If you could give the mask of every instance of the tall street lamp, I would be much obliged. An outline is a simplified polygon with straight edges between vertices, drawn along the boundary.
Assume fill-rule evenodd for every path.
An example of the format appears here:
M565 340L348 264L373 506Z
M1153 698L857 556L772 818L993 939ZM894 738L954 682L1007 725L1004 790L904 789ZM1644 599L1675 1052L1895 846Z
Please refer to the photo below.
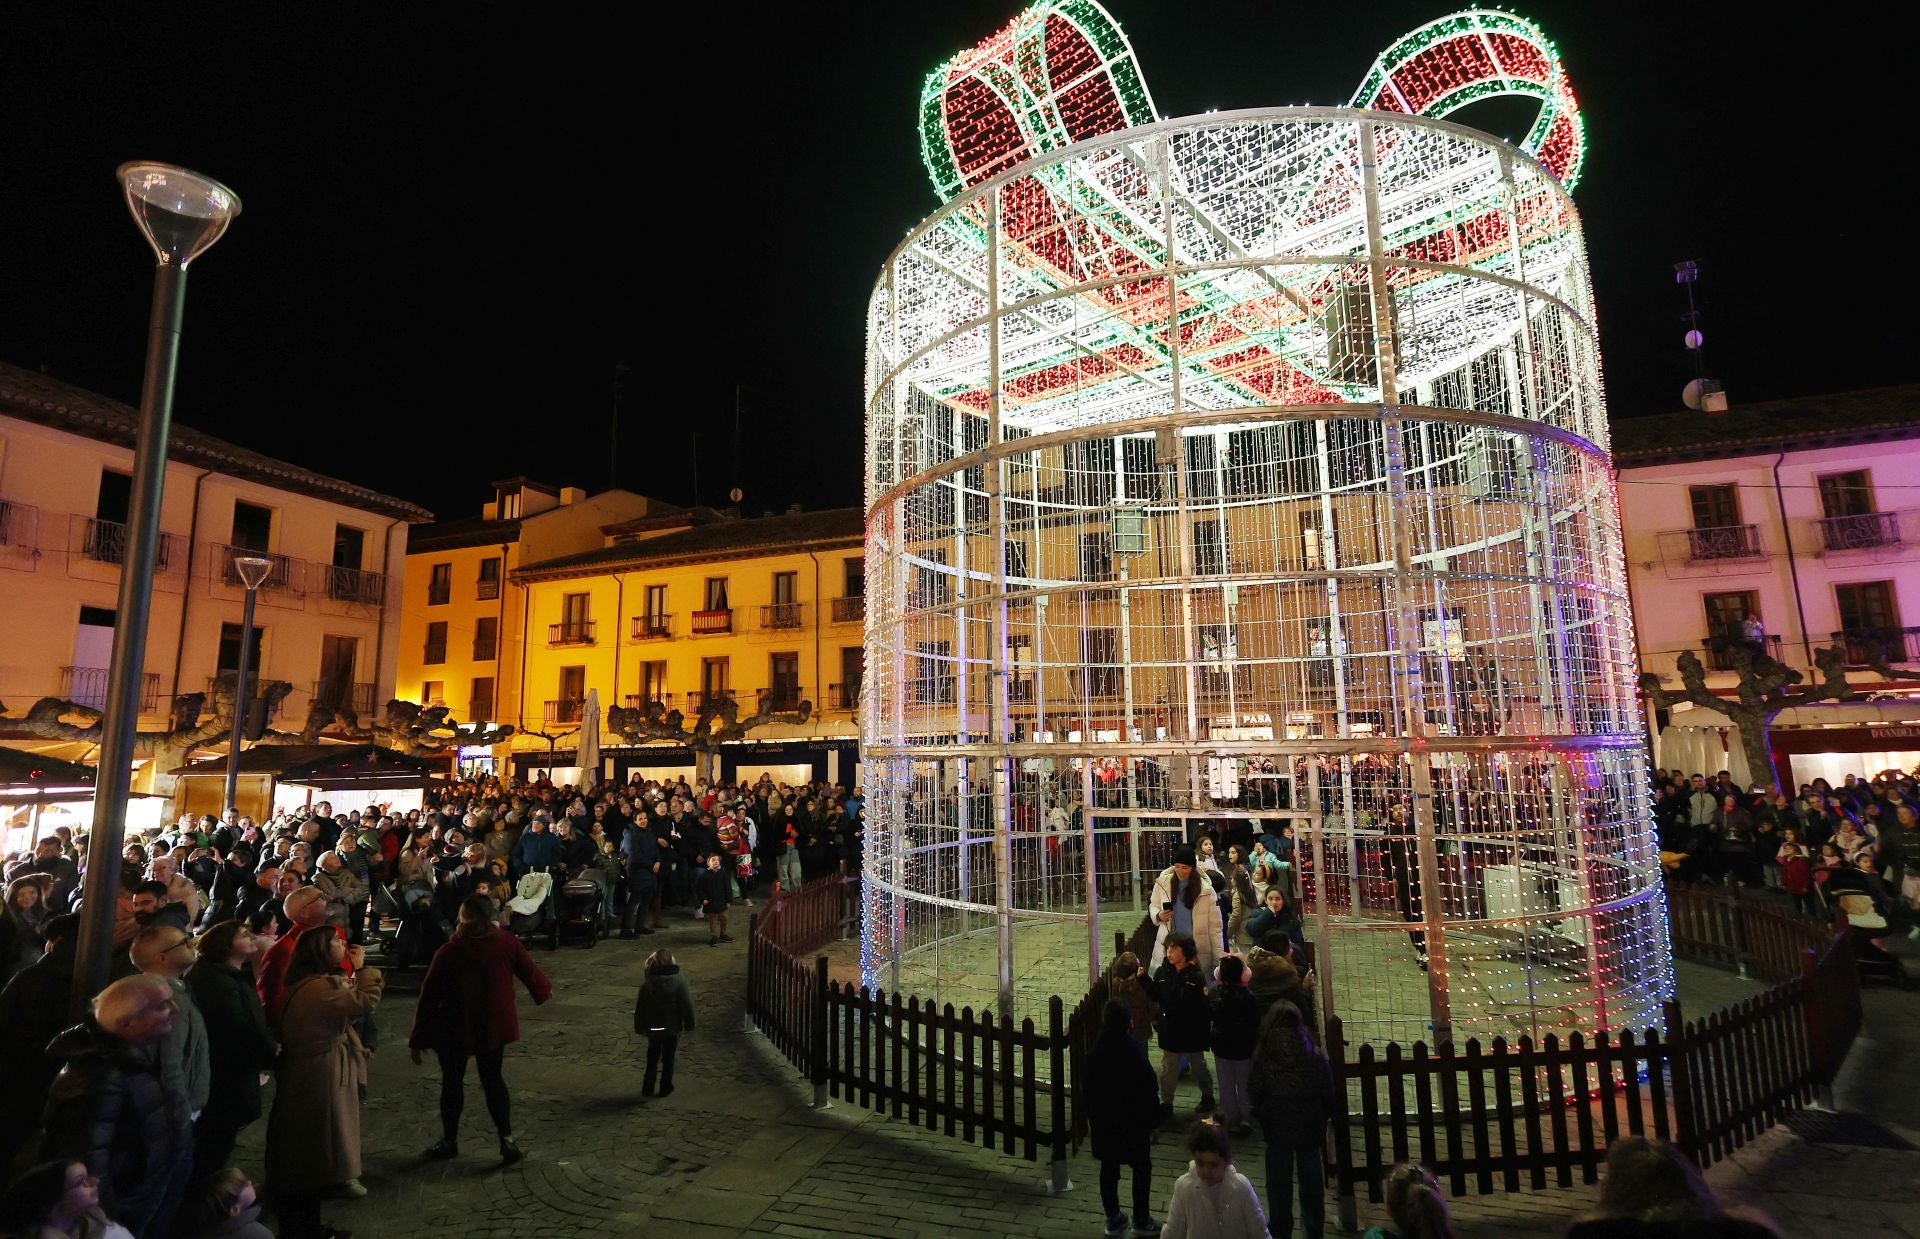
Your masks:
M236 793L244 726L247 718L248 682L253 649L254 615L258 589L273 567L273 560L263 555L248 555L230 551L232 568L246 588L239 660L234 692L233 715L223 809L237 812Z
M188 264L216 242L242 207L237 195L219 182L179 167L137 161L120 166L117 175L131 214L154 250L157 265L133 469L126 551L123 559L101 741L84 892L85 915L79 929L73 1002L77 1014L106 983L136 731L170 427L171 408Z

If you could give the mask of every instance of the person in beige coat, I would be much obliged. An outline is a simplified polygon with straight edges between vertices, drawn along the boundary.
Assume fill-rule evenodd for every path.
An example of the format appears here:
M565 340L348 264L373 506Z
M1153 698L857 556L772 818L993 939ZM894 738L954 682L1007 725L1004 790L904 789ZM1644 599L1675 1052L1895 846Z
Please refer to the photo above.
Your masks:
M361 967L350 977L341 969L350 951L337 933L304 933L295 947L286 975L286 995L275 1024L281 1047L276 1073L277 1085L268 1125L266 1159L268 1182L278 1202L282 1239L309 1239L331 1233L319 1221L322 1195L361 1196L361 1120L359 1091L366 1081L366 1053L351 1025L378 1006L384 984L378 970Z
M1222 953L1225 921L1217 892L1208 873L1197 867L1195 854L1191 848L1184 848L1175 855L1173 863L1159 875L1153 887L1149 912L1159 924L1149 967L1149 972L1156 972L1164 959L1167 940L1175 932L1189 932L1195 940L1201 972L1210 979Z

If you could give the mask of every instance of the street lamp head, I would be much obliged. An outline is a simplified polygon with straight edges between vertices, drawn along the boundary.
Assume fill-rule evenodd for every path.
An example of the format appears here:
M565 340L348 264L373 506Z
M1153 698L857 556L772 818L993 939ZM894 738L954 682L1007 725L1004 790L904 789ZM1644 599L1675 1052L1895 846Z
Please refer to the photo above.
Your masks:
M130 162L117 169L130 212L155 251L159 264L183 267L215 243L242 208L237 194L215 180L176 166L149 162Z
M266 578L273 567L273 562L268 556L233 554L231 558L234 570L249 591L257 589Z

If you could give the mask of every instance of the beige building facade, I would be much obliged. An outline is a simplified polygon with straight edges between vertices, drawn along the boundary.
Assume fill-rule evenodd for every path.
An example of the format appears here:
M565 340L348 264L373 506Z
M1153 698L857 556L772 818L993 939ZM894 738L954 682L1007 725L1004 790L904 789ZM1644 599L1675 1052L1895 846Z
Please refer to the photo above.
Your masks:
M314 701L372 717L392 694L400 658L401 590L410 528L432 515L412 504L175 425L165 483L156 573L141 687L141 730L164 729L176 695L203 691L238 664L244 591L230 564L235 550L269 557L273 565L258 594L254 667L259 678L293 685L267 726L298 731ZM127 529L137 410L15 366L0 365L0 608L8 618L0 644L0 704L16 719L38 700L51 697L98 709L104 702ZM0 716L0 736L10 745L91 761L90 745L64 745L24 733ZM171 781L165 772L141 770L135 789L165 793Z

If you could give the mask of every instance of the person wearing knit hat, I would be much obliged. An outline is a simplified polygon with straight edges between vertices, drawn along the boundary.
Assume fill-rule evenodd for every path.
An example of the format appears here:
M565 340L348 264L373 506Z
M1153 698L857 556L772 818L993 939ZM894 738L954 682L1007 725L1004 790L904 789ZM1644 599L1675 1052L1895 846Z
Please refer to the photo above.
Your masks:
M1174 856L1172 864L1157 877L1148 910L1159 924L1149 969L1156 971L1163 960L1168 937L1175 933L1190 933L1196 942L1197 962L1204 975L1211 976L1223 949L1225 921L1212 875L1198 868L1192 847L1182 847Z

